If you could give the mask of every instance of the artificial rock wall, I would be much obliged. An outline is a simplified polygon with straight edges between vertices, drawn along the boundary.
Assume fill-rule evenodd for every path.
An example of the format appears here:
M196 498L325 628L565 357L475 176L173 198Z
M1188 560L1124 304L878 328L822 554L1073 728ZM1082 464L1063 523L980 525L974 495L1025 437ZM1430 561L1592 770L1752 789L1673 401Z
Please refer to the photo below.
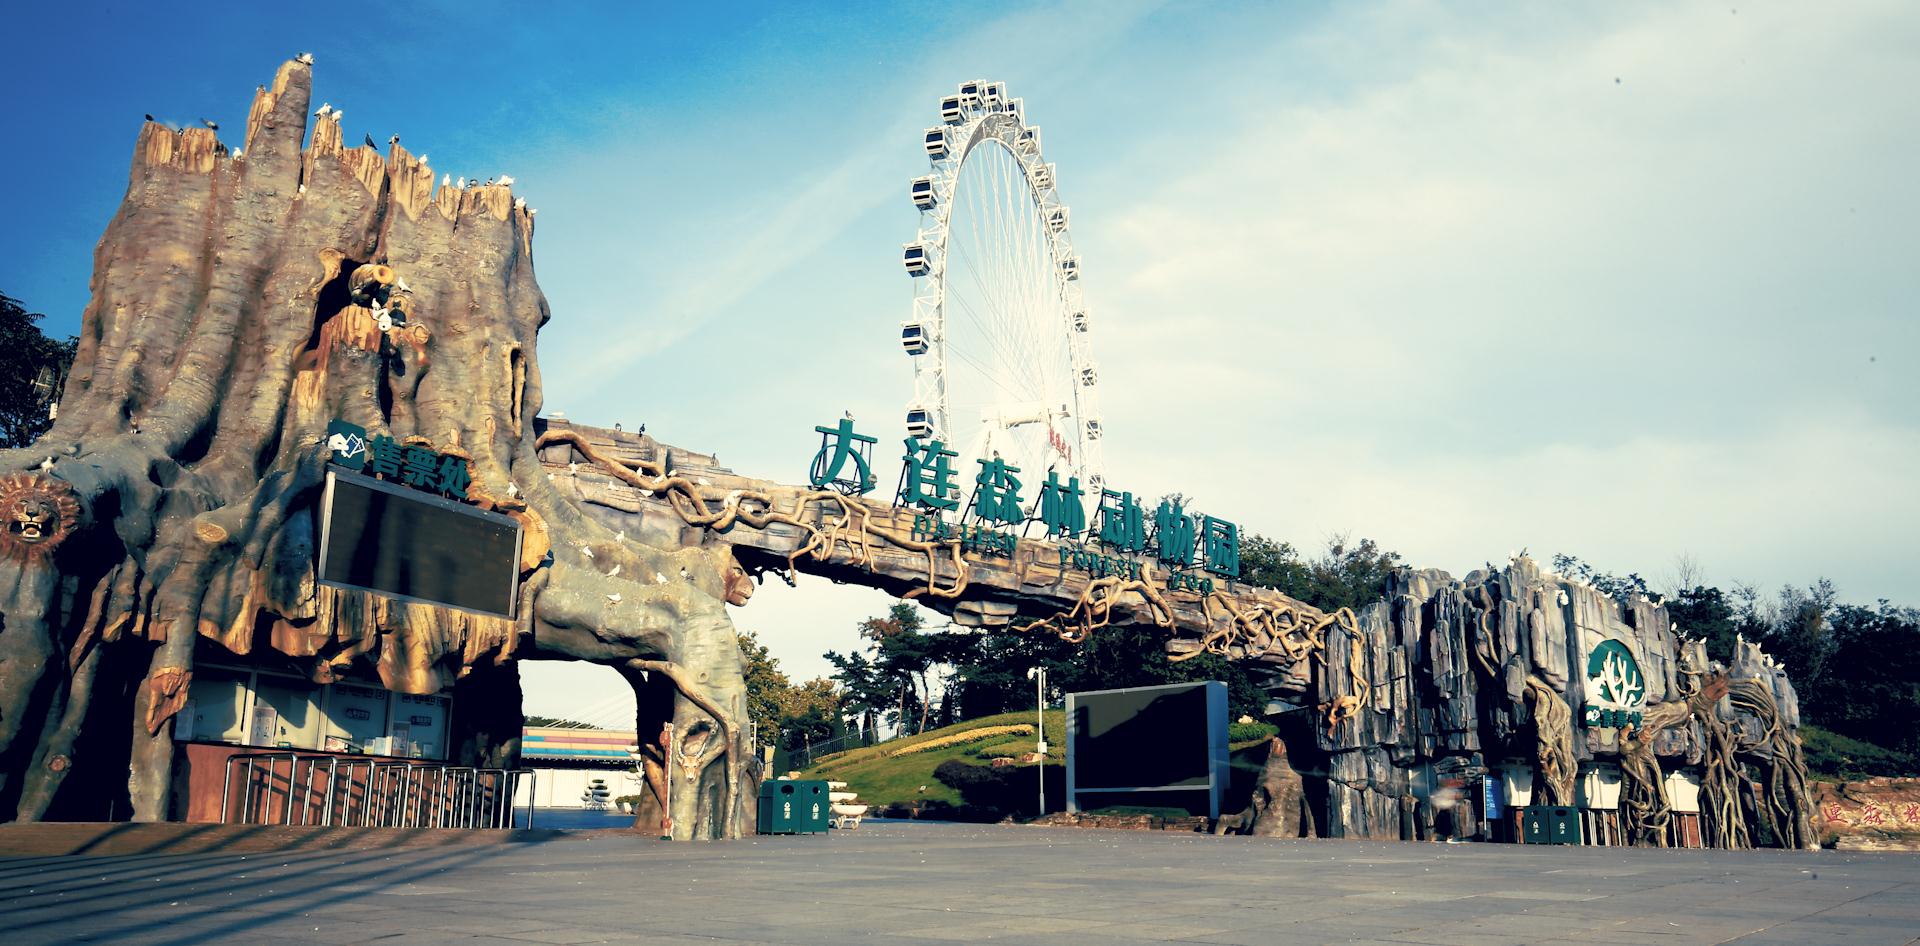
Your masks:
M1534 804L1590 804L1574 786L1596 765L1621 772L1619 818L1625 841L1664 845L1673 809L1664 776L1682 769L1703 779L1701 810L1708 846L1809 846L1809 801L1797 735L1799 703L1785 672L1753 644L1741 642L1730 668L1708 663L1702 643L1681 640L1662 606L1642 597L1623 603L1520 557L1503 569L1473 572L1460 581L1436 570L1401 569L1391 580L1388 596L1359 611L1355 630L1333 625L1310 694L1323 706L1345 701L1355 710L1292 739L1286 755L1309 783L1324 777L1324 791L1306 791L1313 831L1331 836L1409 839L1432 831L1432 787L1449 776L1471 783L1490 770L1526 772ZM1606 640L1622 644L1637 662L1641 684L1639 725L1595 725L1585 717L1602 709L1587 662ZM1468 820L1485 814L1476 804Z

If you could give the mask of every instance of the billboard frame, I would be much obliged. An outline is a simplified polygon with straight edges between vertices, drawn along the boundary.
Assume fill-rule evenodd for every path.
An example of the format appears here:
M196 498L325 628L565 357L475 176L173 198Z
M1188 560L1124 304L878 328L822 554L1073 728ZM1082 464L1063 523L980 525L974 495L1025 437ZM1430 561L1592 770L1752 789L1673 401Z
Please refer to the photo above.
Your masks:
M1066 778L1067 812L1077 813L1082 810L1080 795L1085 794L1114 795L1153 792L1208 792L1207 817L1217 820L1229 776L1228 721L1228 697L1226 683L1219 681L1196 681L1191 682L1066 693L1065 703L1066 727ZM1190 689L1196 687L1203 688L1206 699L1208 758L1207 785L1139 786L1101 788L1081 788L1077 786L1076 757L1079 730L1076 708L1079 697L1160 690Z
M318 584L377 595L401 602L424 605L489 617L515 619L519 602L520 564L525 534L522 524L513 518L434 495L335 467L330 467L327 472L319 510L319 540L316 552L315 579ZM514 547L509 569L506 613L455 605L447 602L401 594L361 585L324 578L328 559L336 482L341 480L370 489L487 521L500 521L514 529Z

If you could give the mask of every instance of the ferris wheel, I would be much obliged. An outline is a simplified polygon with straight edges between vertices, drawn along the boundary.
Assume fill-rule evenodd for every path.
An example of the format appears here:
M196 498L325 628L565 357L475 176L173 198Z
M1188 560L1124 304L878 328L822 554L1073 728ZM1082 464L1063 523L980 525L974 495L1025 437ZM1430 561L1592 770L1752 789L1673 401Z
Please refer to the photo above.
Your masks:
M1042 156L1040 127L1026 124L1022 100L1010 96L1003 82L971 81L940 101L941 124L925 130L923 142L931 173L911 181L910 195L921 216L917 236L904 247L903 263L916 284L911 316L901 327L901 345L913 359L914 386L906 417L909 436L941 441L957 452L963 482L971 479L977 460L1001 459L1021 469L1022 500L1030 507L1050 471L1064 485L1073 477L1096 505L1102 481L1097 373L1090 346L1090 319L1079 288L1080 264L1069 233L1069 210L1056 191L1055 167Z

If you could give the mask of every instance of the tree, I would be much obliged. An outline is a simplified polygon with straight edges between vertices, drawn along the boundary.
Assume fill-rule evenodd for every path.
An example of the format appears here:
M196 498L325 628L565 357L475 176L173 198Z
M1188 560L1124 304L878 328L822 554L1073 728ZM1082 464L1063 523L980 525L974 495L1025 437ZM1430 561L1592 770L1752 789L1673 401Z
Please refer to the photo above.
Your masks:
M789 702L790 680L778 668L778 662L752 631L737 631L736 635L745 664L744 669L747 715L754 723L763 740L772 741L782 727L782 720Z
M1636 595L1658 602L1663 597L1651 588L1647 581L1635 572L1622 577L1601 571L1576 556L1565 554L1556 554L1553 558L1553 569L1561 574L1587 584L1606 595L1625 603Z
M1920 716L1920 610L1894 607L1883 599L1875 609L1843 604L1830 614L1834 649L1824 667L1823 692L1829 697L1818 702L1818 721L1835 732L1898 750L1920 762L1920 728L1913 724Z
M1398 553L1382 549L1374 540L1363 538L1355 545L1345 533L1329 537L1324 553L1310 562L1303 559L1293 545L1255 535L1243 542L1241 552L1242 580L1255 586L1268 587L1325 611L1361 607L1384 596L1387 580L1402 558Z
M593 724L563 718L534 715L524 717L524 725L530 727L549 727L598 730L604 728Z
M829 651L824 656L836 669L831 679L841 685L843 696L843 709L857 717L863 742L877 740L879 723L891 704L895 689L895 683L863 654L856 652L845 655Z
M1745 628L1732 600L1718 588L1697 586L1678 590L1665 604L1670 618L1684 639L1705 641L1708 658L1726 664L1732 660L1736 638Z
M45 318L41 313L28 312L19 301L0 292L0 448L25 447L51 426L49 407L57 399L60 385L77 349L77 338L70 337L63 342L47 337L36 323Z
M918 608L909 603L895 603L884 618L869 618L861 623L862 636L873 642L875 655L874 664L881 674L893 682L898 697L897 724L904 734L910 722L915 724L915 732L925 731L932 698L927 673L941 657L941 645L924 632L924 621Z
M1050 670L1050 680L1064 690L1077 691L1132 687L1212 680L1222 681L1228 686L1229 719L1245 715L1263 717L1267 699L1265 691L1252 681L1247 661L1231 661L1217 654L1206 654L1176 663L1168 658L1164 631L1149 624L1126 624L1102 628L1082 643L1071 661L1057 670Z
M1806 589L1791 586L1783 587L1778 596L1778 604L1768 613L1749 607L1750 621L1767 652L1785 666L1804 702L1815 708L1833 697L1824 685L1824 673L1837 645L1828 615L1835 605L1836 593L1830 581L1821 579Z

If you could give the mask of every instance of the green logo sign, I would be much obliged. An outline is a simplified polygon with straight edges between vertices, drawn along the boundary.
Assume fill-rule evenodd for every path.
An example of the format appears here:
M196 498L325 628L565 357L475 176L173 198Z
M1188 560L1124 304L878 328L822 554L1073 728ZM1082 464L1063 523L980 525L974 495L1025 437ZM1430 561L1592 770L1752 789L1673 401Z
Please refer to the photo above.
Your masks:
M1646 703L1646 687L1644 677L1630 649L1622 642L1609 639L1601 642L1590 653L1587 665L1588 703L1583 714L1583 722L1590 726L1615 727L1639 723L1642 717L1640 710Z

